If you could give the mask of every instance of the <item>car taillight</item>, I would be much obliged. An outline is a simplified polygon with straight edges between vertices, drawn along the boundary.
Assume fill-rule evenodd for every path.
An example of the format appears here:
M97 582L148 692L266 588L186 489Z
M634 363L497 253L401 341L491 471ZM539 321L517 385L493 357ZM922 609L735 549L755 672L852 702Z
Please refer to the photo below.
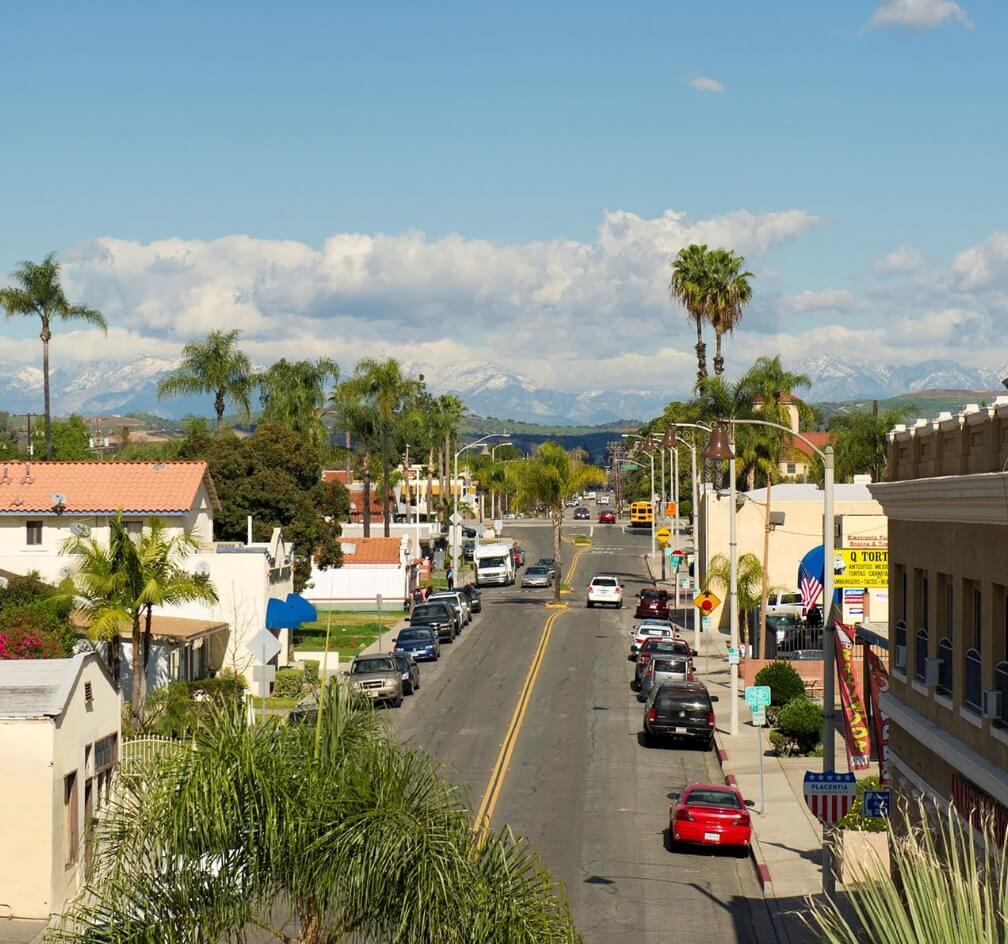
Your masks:
M655 707L650 707L648 714L648 720L652 722L657 721L656 711Z
M708 713L707 724L713 727L715 724L715 714L713 710Z
M735 817L732 821L733 825L749 826L751 824L750 817L748 813L743 813L740 815Z
M688 808L680 808L677 812L675 817L677 821L695 822L695 819Z

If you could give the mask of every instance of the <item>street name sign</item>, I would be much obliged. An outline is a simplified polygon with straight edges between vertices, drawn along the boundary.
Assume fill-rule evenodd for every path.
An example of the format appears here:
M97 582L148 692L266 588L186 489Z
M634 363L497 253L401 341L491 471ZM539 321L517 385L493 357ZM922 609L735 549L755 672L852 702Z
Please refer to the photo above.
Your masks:
M755 685L745 687L744 695L747 706L752 709L769 706L771 702L771 690L769 686L763 685Z
M891 792L888 788L878 790L865 790L863 794L863 802L865 815L874 818L887 818L891 807Z
M854 773L830 772L817 772L807 771L804 776L803 785L803 792L806 804L814 816L825 825L835 824L848 813L856 795L856 781Z

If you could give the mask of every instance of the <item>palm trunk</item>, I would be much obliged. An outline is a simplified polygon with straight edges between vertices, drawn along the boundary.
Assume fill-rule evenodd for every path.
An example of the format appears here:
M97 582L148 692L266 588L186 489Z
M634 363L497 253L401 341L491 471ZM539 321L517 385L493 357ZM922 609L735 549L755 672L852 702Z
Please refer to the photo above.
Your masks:
M346 486L349 491L352 480L352 453L351 449L352 445L351 434L349 430L345 430L346 466L345 470L346 474Z
M448 491L450 495L445 493L444 488L442 491L446 522L448 517L449 502L454 500L454 484L451 479L452 471L450 466L451 446L451 442L450 433L446 433L444 440L444 474L445 480L448 484Z
M146 679L150 658L150 650L152 638L152 608L147 606L145 616L145 623L143 635L142 663L143 673L145 681L144 694L146 698Z
M384 425L382 434L383 486L383 529L384 537L390 537L390 509L389 505L390 475L389 434L388 426Z
M363 454L364 462L362 472L363 487L362 496L362 513L363 537L370 537L371 519L370 497L371 493L370 464L370 458L369 454L366 450Z
M722 355L722 342L723 332L715 330L716 340L716 351L714 359L714 366L715 376L722 376L724 369L724 359Z
M44 397L44 428L47 460L53 460L53 450L51 426L50 393L49 346L50 334L48 325L44 324L42 333L43 351Z
M433 492L432 488L433 484L434 460L434 450L430 449L428 457L427 470L427 486L425 499L426 519L429 523L432 519L432 508L433 504L432 500Z
M561 503L559 511L554 508L551 512L553 527L553 534L554 554L556 569L556 574L554 582L554 603L561 603L561 585L563 573L561 556L562 540L563 506Z
M131 653L132 681L131 703L134 715L138 720L142 720L146 690L146 680L143 669L142 649L143 641L140 625L139 614L135 614L133 620L131 639L132 649Z
M772 480L768 476L766 485L767 489L764 536L761 588L760 623L760 645L763 658L767 658L769 650L766 634L766 611L769 587L768 581L769 539L771 530L770 523L771 489Z
M697 331L697 343L695 348L697 356L698 368L697 380L702 380L707 377L706 356L706 346L703 340L702 329L702 318L700 314L694 315Z
M223 418L225 410L225 400L223 390L217 390L215 396L215 408L216 420L215 433L219 436L223 429Z

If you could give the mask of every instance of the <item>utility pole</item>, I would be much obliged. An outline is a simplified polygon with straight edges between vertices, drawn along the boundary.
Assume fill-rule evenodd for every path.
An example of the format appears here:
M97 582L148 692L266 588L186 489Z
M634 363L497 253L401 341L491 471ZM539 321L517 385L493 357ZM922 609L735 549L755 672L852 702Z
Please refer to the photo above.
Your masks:
M33 448L32 437L31 422L33 414L29 412L30 413L26 413L27 437L27 452L29 460L33 458Z

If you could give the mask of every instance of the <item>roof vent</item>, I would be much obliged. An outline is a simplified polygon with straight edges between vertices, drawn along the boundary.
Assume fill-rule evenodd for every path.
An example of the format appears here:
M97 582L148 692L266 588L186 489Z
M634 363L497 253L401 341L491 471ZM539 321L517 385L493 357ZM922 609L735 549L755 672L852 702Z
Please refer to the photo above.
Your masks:
M341 542L340 547L342 554L355 555L357 551L357 545L353 543L347 543Z
M84 696L85 704L89 705L93 703L93 694L92 683L89 681L85 681L84 688Z
M167 463L161 462L154 462L153 467L154 471L159 471L157 472L163 471L168 468Z
M31 475L31 465L30 461L25 463L25 471L23 476L21 480L21 484L30 484L33 482L33 478Z
M5 485L10 483L9 475L9 470L8 463L5 462L3 465L3 469L2 478L0 478L0 485Z

